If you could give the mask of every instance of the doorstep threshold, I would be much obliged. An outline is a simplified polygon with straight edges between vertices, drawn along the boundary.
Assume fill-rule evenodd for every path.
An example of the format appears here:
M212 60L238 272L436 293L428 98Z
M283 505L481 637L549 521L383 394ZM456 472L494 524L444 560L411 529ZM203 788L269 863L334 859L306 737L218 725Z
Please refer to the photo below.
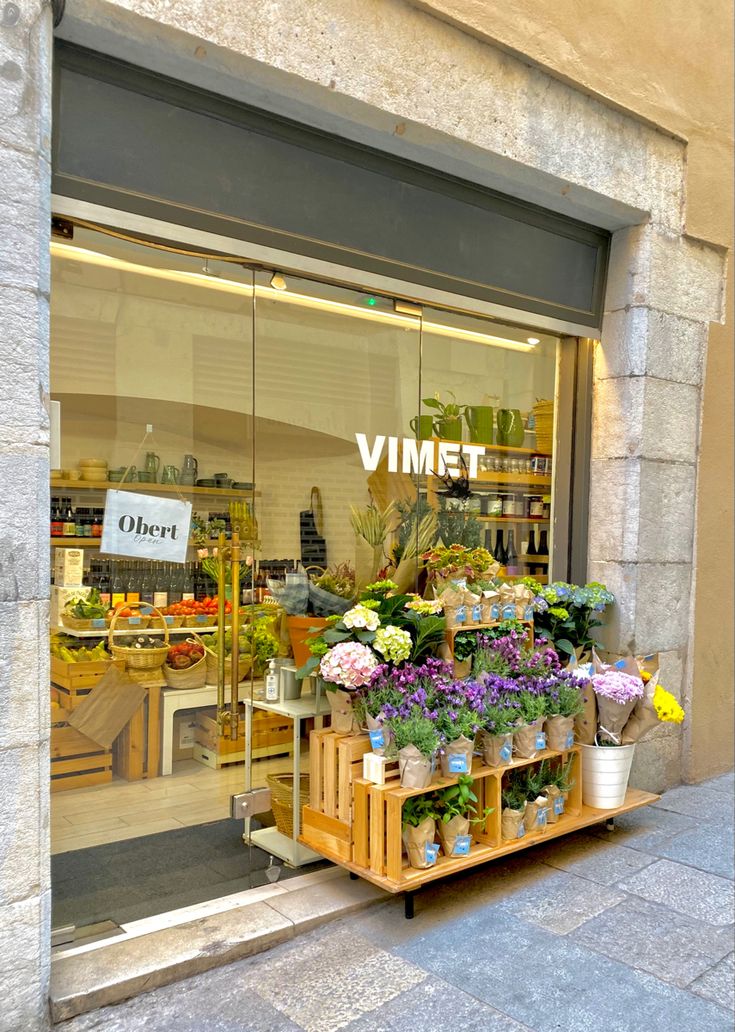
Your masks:
M52 960L50 1003L52 1021L57 1022L122 1001L151 990L264 951L330 921L390 898L389 894L362 880L352 880L342 868L330 868L206 903L120 926L123 934L103 942L86 943L56 954Z

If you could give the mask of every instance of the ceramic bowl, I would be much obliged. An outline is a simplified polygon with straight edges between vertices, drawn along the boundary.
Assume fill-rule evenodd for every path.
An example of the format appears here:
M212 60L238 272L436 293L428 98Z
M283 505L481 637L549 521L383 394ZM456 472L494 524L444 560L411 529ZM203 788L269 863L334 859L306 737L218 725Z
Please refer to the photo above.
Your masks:
M102 468L107 469L108 464L105 460L93 458L85 458L79 460L78 465L80 469L89 468Z
M107 468L95 467L83 467L80 472L82 481L105 481L107 478Z

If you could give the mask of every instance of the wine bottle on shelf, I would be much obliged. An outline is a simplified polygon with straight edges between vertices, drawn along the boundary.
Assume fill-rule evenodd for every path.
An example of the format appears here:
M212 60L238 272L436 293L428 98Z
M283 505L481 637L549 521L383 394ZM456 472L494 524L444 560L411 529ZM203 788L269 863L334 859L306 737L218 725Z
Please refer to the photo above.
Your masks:
M182 601L183 597L183 565L179 564L169 564L169 582L168 605L175 604Z
M137 564L132 562L127 564L125 584L126 591L125 596L126 603L136 603L140 602L140 590Z
M541 529L539 538L538 553L539 556L549 556L548 539L548 531L545 529Z
M153 603L157 608L162 610L166 608L168 604L168 592L169 588L166 564L162 562L157 562L156 567L154 585L154 598Z
M195 582L193 568L193 564L188 563L185 565L182 588L182 601L189 601L194 600L195 596Z
M518 556L515 548L514 535L514 530L509 528L508 535L508 543L505 555L506 574L511 577L518 576L519 571L518 560Z
M495 545L493 551L494 558L500 567L499 575L504 575L507 558L503 542L503 532L501 528L497 528L496 533Z
M125 603L125 585L123 575L122 563L118 560L114 562L111 580L111 605L114 607Z
M150 605L154 604L154 595L155 583L153 565L151 561L147 561L144 565L144 567L140 583L140 602Z
M63 537L76 537L76 519L71 504L71 499L69 498L64 499L65 507L64 513L63 532Z
M100 596L101 604L109 608L111 603L111 589L109 561L101 565L98 588Z

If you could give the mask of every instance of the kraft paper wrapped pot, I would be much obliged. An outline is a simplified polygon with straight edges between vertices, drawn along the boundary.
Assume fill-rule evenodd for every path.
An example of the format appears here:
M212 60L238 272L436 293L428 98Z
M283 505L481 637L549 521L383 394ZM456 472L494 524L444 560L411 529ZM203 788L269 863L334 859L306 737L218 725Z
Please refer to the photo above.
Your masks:
M436 823L433 818L427 817L417 826L406 825L403 830L403 840L411 867L418 869L425 869L434 865L438 848L434 846L435 828Z

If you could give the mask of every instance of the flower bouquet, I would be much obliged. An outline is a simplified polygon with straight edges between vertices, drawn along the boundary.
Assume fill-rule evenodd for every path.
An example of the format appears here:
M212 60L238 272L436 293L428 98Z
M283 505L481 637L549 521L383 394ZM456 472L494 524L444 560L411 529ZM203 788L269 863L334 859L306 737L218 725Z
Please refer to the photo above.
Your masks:
M614 602L614 597L603 584L592 582L582 586L561 582L542 585L530 577L526 577L520 582L529 587L535 597L533 605L535 612L534 620L537 633L549 639L557 651L569 656L581 656L595 647L594 630L602 624L600 617L608 606Z

